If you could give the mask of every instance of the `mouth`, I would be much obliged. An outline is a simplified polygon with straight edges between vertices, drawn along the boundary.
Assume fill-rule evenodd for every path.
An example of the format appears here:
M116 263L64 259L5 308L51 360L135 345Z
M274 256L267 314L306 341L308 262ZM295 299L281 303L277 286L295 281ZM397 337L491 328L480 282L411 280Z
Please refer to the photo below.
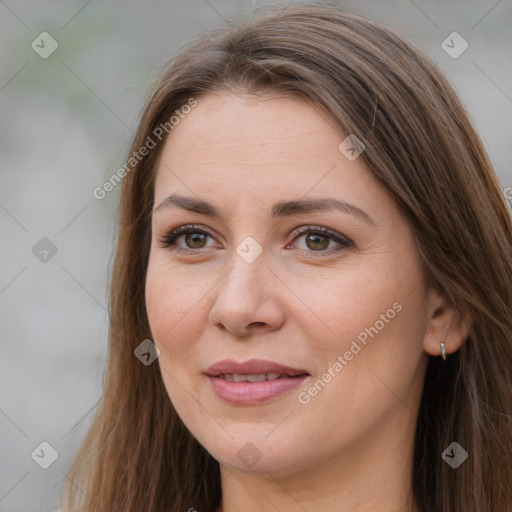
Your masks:
M262 360L251 360L244 362L238 362L231 360L223 360L210 367L205 373L209 380L216 395L224 401L229 403L241 405L249 405L258 404L273 399L286 393L298 386L310 375L306 370L287 366L275 362Z
M252 374L240 374L228 373L222 374L215 376L215 377L231 382L255 382L270 381L287 378L293 378L298 375L279 374L278 372L266 372L268 373Z

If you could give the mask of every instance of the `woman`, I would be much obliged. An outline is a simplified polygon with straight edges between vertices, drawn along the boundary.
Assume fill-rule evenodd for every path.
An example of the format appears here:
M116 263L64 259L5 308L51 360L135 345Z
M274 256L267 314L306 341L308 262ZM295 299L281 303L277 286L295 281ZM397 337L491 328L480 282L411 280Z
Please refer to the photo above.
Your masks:
M498 179L458 97L428 58L391 31L332 6L305 5L271 12L233 28L208 35L183 52L162 76L148 100L123 173L117 252L112 280L110 350L102 404L69 474L66 510L151 511L369 511L504 512L512 507L511 373L512 353L512 224Z

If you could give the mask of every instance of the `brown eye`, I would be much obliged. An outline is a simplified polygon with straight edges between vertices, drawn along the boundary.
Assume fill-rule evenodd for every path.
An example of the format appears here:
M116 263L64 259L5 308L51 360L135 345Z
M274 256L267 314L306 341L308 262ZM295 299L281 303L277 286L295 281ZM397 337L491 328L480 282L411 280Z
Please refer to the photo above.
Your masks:
M295 232L294 244L299 250L311 253L316 251L320 255L324 254L328 255L340 250L346 249L352 246L353 244L349 239L324 227L306 226L299 229ZM296 242L303 238L303 242L299 243Z
M211 247L213 244L207 245L209 237L213 239L213 235L203 228L187 225L186 226L182 226L164 235L160 240L160 246L164 248L169 248L178 251L193 251ZM182 238L184 242L180 242Z
M203 233L195 232L184 235L185 244L186 244L188 248L196 249L205 247L206 242L209 235Z
M324 235L314 234L308 234L305 239L308 247L313 250L323 250L328 248L330 239Z

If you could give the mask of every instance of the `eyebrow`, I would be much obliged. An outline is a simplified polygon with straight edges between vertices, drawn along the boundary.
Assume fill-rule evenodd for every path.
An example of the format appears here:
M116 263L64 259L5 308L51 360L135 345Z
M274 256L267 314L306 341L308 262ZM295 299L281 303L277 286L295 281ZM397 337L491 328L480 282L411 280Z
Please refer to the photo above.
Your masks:
M358 207L347 202L332 198L327 197L315 199L302 199L279 202L274 204L271 210L271 216L274 218L280 218L332 210L338 210L358 217L367 223L372 225L376 224L370 215ZM176 206L185 210L214 218L223 221L224 217L218 209L210 203L193 197L189 197L173 194L164 199L153 211L153 214L171 206Z

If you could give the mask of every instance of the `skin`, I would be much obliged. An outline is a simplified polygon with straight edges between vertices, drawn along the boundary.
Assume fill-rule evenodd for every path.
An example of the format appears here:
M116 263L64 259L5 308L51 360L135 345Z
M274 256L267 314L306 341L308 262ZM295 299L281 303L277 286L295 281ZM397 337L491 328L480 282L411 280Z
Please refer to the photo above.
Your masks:
M188 429L221 465L223 501L219 511L234 512L242 508L247 511L417 511L409 496L414 431L428 356L441 354L439 342L444 339L448 355L458 349L468 335L468 326L456 314L445 296L427 289L410 227L385 189L377 183L362 157L350 162L337 147L346 138L325 113L302 99L223 92L201 97L196 107L172 130L165 143L156 176L151 248L146 283L146 303L153 339L161 352L158 360L168 396ZM227 357L241 362L255 357L306 369L310 375L297 389L257 405L232 405L218 398L203 372L212 364ZM271 206L278 201L333 197L358 207L373 219L373 224L354 214L336 210L307 213L279 219L270 217ZM357 353L306 405L298 400L347 351L359 334L377 322L396 302L403 307ZM223 221L174 206L157 208L171 193L207 200L222 212ZM171 230L190 223L212 230L212 236L187 241L184 234L166 249L158 241ZM307 226L327 227L353 242L348 248L323 235L316 240L303 233L294 235L296 228ZM248 235L257 240L263 252L250 264L235 249ZM249 468L236 454L249 442L260 459Z

